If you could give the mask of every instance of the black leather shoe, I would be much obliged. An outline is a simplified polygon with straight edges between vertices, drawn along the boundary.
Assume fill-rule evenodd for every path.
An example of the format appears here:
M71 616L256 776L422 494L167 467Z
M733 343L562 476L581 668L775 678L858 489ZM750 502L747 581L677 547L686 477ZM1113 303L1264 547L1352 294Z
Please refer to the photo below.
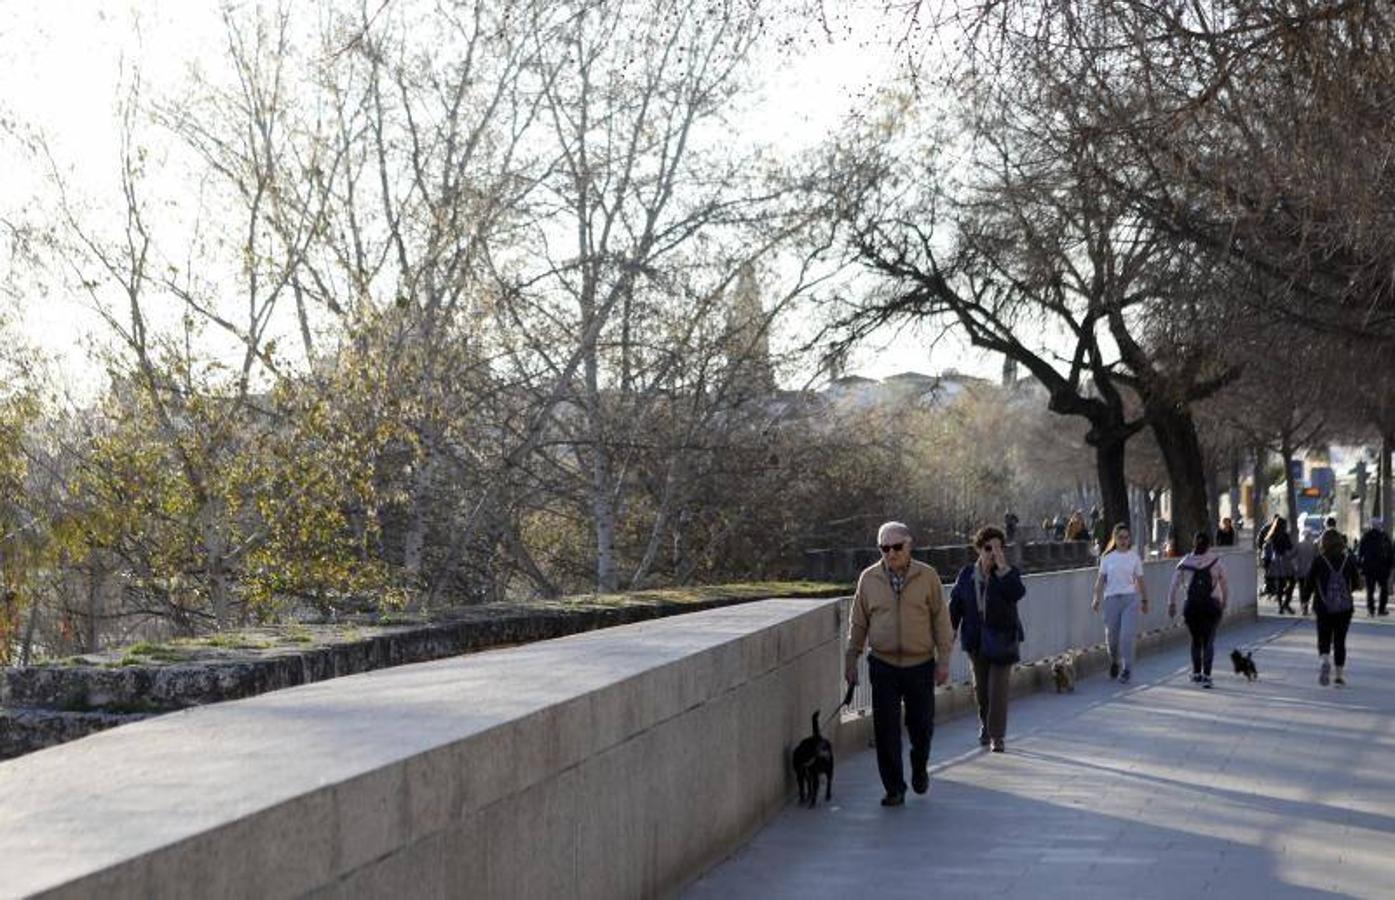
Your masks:
M990 738L986 727L981 727L978 738L980 746L988 746L990 742Z
M903 806L905 802L904 793L888 793L881 801L881 805L885 807L896 807Z
M1005 752L1005 744L1003 739L997 739L992 741L991 751L999 753Z
M1110 679L1116 679L1120 670L1120 665L1116 662L1110 664L1109 673Z
M919 769L912 774L911 785L914 792L918 794L925 794L929 786L928 772L924 769Z

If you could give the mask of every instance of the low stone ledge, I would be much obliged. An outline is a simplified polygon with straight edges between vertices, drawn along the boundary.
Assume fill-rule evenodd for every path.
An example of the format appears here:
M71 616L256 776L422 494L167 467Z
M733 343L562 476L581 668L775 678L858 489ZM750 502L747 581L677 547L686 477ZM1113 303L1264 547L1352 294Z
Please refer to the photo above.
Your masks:
M445 658L469 652L546 640L593 630L766 599L782 591L814 600L846 594L846 586L767 583L742 586L717 586L704 593L653 591L630 595L458 608L432 623L397 626L350 625L362 637L329 641L318 646L276 643L286 629L250 629L243 632L247 647L171 645L185 654L203 653L205 658L135 661L117 651L98 662L7 668L0 677L0 714L23 708L28 714L8 717L7 739L0 743L0 760L60 743L56 736L70 734L66 741L128 720L118 717L148 715L259 695L267 692L390 667ZM87 730L58 728L51 723L78 719L46 719L32 714L40 709L56 713L110 713L118 718L91 716Z
M67 712L43 709L16 708L12 709L0 709L0 759L7 759L81 738L103 730L143 719L147 715L98 712Z

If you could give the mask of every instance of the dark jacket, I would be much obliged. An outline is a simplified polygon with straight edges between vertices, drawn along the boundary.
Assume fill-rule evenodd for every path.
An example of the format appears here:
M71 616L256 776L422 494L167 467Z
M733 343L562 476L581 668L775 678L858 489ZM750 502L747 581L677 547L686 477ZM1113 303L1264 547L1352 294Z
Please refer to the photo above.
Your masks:
M1389 576L1395 551L1390 538L1381 530L1372 527L1364 533L1359 542L1357 551L1362 572L1368 578L1375 580L1383 580Z
M1314 561L1307 579L1308 588L1313 591L1315 612L1326 614L1328 610L1323 599L1323 592L1329 573L1340 565L1342 573L1347 580L1348 586L1354 595L1361 586L1361 577L1354 554L1344 551L1342 555L1334 559L1319 555ZM1345 555L1345 563L1341 562Z
M1215 546L1234 546L1236 541L1236 534L1234 528L1218 528L1216 533Z
M974 578L975 563L961 569L952 590L949 607L951 627L959 632L961 648L967 653L977 653L980 647L981 631L985 624L996 631L1016 633L1020 625L1017 613L1017 603L1026 594L1019 570L1011 567L1006 574L999 576L996 571L990 573L985 594L985 622L980 622Z

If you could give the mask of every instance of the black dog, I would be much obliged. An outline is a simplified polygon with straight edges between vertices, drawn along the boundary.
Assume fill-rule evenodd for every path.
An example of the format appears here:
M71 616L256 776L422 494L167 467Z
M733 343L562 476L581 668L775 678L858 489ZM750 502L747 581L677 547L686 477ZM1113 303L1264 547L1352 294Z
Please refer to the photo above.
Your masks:
M816 709L812 717L812 734L800 742L793 751L792 763L798 783L800 804L807 802L811 808L816 805L820 775L826 778L825 800L831 800L831 784L833 775L834 763L831 743L821 735L819 727L819 713Z
M1231 651L1231 660L1237 675L1244 675L1248 681L1255 681L1258 677L1257 667L1252 657L1252 653L1242 654L1238 648Z

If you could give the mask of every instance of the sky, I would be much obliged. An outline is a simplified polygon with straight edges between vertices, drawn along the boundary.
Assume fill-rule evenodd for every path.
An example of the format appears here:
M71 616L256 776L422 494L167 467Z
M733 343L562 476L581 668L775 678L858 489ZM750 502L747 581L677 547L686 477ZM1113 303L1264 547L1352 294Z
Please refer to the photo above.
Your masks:
M214 65L223 48L217 0L97 2L93 0L5 0L0 30L0 113L44 134L64 175L90 197L116 196L117 123L114 112L125 74L137 60L144 82L156 89L178 88L193 65ZM743 120L749 137L794 153L817 142L862 107L895 62L887 24L875 25L870 17L846 16L833 24L833 37L802 41L801 49L770 61L763 91ZM993 377L1000 371L1001 360L975 352L954 335L927 334L923 329L907 328L875 334L852 354L845 371L877 378L907 370L938 372L950 368ZM59 358L67 374L78 380L93 377L88 335L102 332L97 317L83 302L55 293L24 300L24 331L33 341ZM26 205L43 187L0 140L0 218ZM798 336L788 329L775 335L776 345L793 343Z

